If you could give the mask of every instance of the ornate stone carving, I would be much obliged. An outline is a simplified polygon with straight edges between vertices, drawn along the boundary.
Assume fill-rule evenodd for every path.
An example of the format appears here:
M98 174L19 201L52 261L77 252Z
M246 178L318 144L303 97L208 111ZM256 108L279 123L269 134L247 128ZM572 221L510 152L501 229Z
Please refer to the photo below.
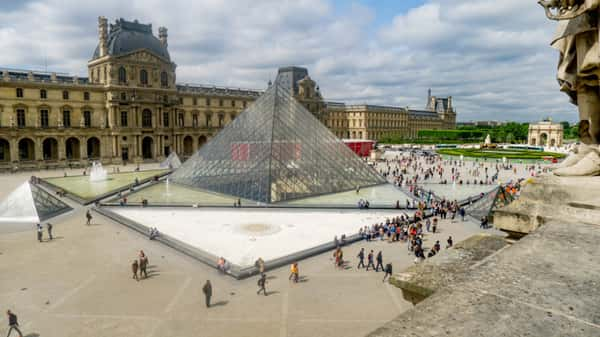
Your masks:
M557 76L561 91L565 92L571 99L572 103L578 106L580 122L579 136L583 144L553 172L557 175L565 176L600 175L600 85L597 80L600 75L600 54L597 47L599 40L599 30L600 0L552 0L544 1L540 0L539 4L543 6L547 17L558 22L558 31L551 45L560 51Z

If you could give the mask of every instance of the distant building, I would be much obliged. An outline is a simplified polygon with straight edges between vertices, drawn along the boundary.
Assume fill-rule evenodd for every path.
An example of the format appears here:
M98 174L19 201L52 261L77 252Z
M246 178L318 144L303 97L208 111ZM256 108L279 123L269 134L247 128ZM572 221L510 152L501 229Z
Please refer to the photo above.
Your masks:
M105 17L98 17L98 44L88 65L88 77L84 78L62 74L0 68L0 169L58 167L87 165L90 160L98 160L106 164L119 164L125 162L163 161L171 152L176 152L184 159L190 156L261 95L264 91L201 85L177 84L176 79L176 65L169 56L167 28L159 27L157 36L153 35L152 25L121 19L110 25ZM325 101L316 82L311 79L306 68L296 67L286 67L279 69L294 97L340 138L377 140L387 136L416 137L418 130L454 128L456 117L451 98L439 98L429 95L425 110L415 110L399 107L368 105L350 105Z
M547 118L537 123L532 123L529 125L528 140L528 145L539 146L562 146L563 142L563 136L564 132L562 124L558 123L553 123L551 119Z

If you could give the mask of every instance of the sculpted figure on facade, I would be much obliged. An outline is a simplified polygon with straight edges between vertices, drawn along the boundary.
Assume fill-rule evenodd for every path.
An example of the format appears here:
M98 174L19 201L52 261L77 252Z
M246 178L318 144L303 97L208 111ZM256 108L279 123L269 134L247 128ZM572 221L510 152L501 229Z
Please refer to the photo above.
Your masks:
M566 176L587 176L600 174L600 51L599 38L600 0L540 0L539 2L545 9L547 17L558 22L558 30L551 44L560 52L557 76L561 91L565 92L570 98L572 103L578 106L580 122L579 135L582 144L564 161L554 171L555 175Z

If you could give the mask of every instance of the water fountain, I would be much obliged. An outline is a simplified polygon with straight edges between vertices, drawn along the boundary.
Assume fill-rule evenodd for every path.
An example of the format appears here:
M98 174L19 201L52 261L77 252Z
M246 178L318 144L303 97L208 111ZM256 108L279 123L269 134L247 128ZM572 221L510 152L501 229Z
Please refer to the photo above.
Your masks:
M93 162L91 167L89 176L90 178L90 182L96 182L103 181L108 179L107 175L107 171L103 168L101 163L99 162Z
M166 179L165 186L165 195L166 197L170 197L171 195L169 186L170 186L169 180L168 176Z

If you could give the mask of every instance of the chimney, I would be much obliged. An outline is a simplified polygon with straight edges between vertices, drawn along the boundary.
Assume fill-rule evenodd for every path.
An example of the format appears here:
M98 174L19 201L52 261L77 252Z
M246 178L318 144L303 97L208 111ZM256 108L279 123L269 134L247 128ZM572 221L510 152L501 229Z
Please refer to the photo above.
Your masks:
M99 45L99 57L102 57L108 54L108 30L107 32L108 25L107 20L105 17L101 16L98 19L98 23Z
M162 45L166 48L168 47L168 40L167 42L168 35L167 31L168 31L166 27L159 27L158 31L159 33L159 39Z

